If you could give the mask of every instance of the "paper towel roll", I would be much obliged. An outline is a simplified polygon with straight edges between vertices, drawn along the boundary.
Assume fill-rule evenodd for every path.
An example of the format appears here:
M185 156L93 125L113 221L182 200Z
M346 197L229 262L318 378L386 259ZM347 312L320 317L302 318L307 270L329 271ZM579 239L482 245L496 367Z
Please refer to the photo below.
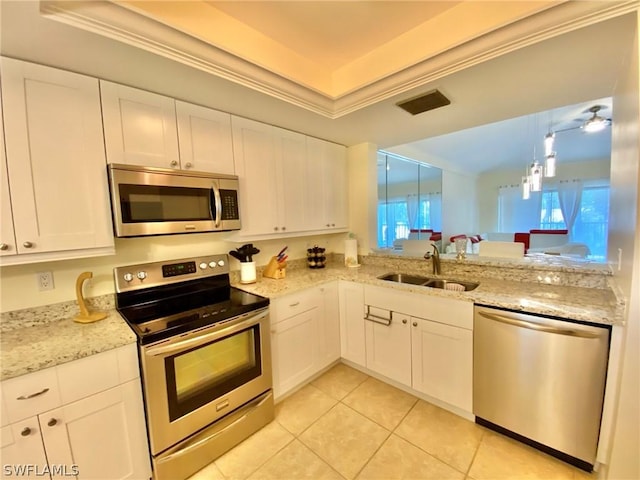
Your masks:
M345 264L347 266L358 266L358 256L357 239L346 239L345 242L345 252L344 250Z

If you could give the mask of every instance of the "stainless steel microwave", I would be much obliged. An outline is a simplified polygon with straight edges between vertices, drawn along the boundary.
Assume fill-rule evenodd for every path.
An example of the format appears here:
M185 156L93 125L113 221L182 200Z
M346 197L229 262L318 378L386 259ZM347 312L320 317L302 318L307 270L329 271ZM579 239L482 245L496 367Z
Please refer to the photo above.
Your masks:
M119 164L109 164L108 173L115 233L116 237L128 237L237 230L241 227L239 215L238 192L238 176L202 172L145 167Z

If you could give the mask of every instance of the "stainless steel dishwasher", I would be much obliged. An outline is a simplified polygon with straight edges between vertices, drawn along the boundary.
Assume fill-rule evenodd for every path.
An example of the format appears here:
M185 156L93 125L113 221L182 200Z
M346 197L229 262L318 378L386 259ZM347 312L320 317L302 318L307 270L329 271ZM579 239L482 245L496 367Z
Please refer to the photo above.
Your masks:
M485 307L476 306L474 312L474 375L473 408L477 423L515 438L588 471L592 471L596 456L602 411L609 348L610 328L583 324Z

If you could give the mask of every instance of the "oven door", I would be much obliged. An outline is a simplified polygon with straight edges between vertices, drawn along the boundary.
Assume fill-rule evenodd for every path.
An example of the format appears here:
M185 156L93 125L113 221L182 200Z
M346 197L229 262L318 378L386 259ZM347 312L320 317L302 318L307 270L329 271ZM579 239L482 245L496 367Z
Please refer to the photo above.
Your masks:
M260 309L205 328L146 346L141 346L141 357L147 417L152 454L156 455L238 408L272 388L269 318L268 309Z

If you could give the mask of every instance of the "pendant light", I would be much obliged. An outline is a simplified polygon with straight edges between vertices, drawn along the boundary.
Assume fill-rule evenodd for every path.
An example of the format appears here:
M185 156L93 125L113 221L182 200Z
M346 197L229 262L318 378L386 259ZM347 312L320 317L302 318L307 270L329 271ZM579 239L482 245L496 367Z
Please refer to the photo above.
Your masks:
M544 177L549 178L555 177L556 173L556 153L552 151L551 153L545 156L544 169Z
M530 192L538 192L542 190L542 167L534 158L534 162L530 165Z
M526 200L530 198L530 187L529 176L528 175L522 177L522 200Z
M552 154L554 145L555 135L553 132L549 131L550 132L545 135L544 140L545 152L545 156L548 156Z

